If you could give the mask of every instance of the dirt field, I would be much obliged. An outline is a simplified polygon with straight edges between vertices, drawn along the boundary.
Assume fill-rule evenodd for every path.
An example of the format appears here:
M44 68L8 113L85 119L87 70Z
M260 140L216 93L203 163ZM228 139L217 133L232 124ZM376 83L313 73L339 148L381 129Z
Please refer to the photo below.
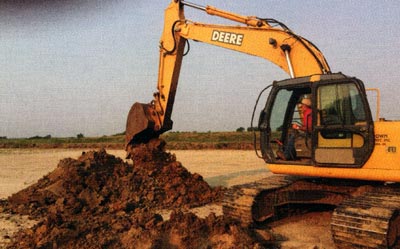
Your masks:
M253 151L206 150L190 151L173 151L179 161L192 173L198 173L212 186L228 186L254 181L272 174L266 169L264 162L256 157ZM82 154L82 150L45 150L0 150L0 199L4 199L11 195L29 186L48 173L54 170L61 159L70 157L77 158ZM270 224L276 239L281 248L333 248L329 230L330 212L322 212L308 214L301 217L297 216L283 219ZM11 235L21 227L31 226L35 223L25 217L13 216L4 213L0 211L0 248L5 245ZM218 204L194 209L193 212L200 217L204 217L213 211L217 216L222 214L222 209ZM107 152L121 158L125 158L125 151L119 150L108 150Z

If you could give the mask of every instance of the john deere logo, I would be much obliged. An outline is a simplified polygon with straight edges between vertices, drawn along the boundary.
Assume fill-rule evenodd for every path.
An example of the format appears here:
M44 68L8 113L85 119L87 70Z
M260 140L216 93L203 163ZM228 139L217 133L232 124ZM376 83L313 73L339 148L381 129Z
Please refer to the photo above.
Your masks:
M239 34L227 32L220 31L214 30L212 34L212 36L211 40L214 41L229 44L241 46L244 36L243 34Z

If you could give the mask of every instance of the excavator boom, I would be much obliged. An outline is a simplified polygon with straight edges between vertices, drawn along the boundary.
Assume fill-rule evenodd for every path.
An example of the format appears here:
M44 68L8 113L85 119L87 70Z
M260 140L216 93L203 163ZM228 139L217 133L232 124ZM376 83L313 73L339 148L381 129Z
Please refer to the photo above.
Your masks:
M330 68L323 55L312 43L294 33L283 24L275 20L244 16L218 9L211 6L204 7L184 1L177 1L173 0L165 11L164 28L161 38L160 45L159 68L157 90L152 101L148 104L135 103L131 108L128 116L126 130L126 150L130 146L141 143L145 143L151 139L157 137L164 132L172 129L172 122L171 117L180 71L183 56L187 40L193 40L263 58L279 66L293 78L307 75L330 73ZM194 22L185 18L184 11L184 6L190 7L204 11L208 14L233 21L243 25L217 25Z

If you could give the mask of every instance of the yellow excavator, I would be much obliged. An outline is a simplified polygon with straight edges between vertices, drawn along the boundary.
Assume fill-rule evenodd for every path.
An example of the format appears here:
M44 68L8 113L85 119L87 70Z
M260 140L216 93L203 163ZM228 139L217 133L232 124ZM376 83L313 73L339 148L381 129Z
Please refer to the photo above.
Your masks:
M332 237L337 248L390 248L400 246L400 185L400 157L397 148L400 143L400 121L388 121L379 117L379 110L374 121L370 109L365 88L362 80L339 73L332 73L322 53L314 44L290 30L286 25L274 19L240 15L208 6L202 6L181 0L173 0L165 11L164 28L160 43L159 69L157 91L149 104L135 103L131 108L128 116L126 130L126 149L128 153L138 144L146 142L173 128L171 117L185 45L191 40L205 43L263 58L277 65L290 75L289 79L278 81L267 87L270 91L265 107L261 112L258 124L262 156L271 172L277 174L253 183L235 186L228 189L223 202L223 214L240 220L245 225L254 225L272 218L282 209L300 204L311 205L324 205L334 207L331 224ZM198 23L185 18L184 7L191 7L236 23L232 26ZM304 114L301 107L306 99L308 104L311 130L295 129L304 125Z

